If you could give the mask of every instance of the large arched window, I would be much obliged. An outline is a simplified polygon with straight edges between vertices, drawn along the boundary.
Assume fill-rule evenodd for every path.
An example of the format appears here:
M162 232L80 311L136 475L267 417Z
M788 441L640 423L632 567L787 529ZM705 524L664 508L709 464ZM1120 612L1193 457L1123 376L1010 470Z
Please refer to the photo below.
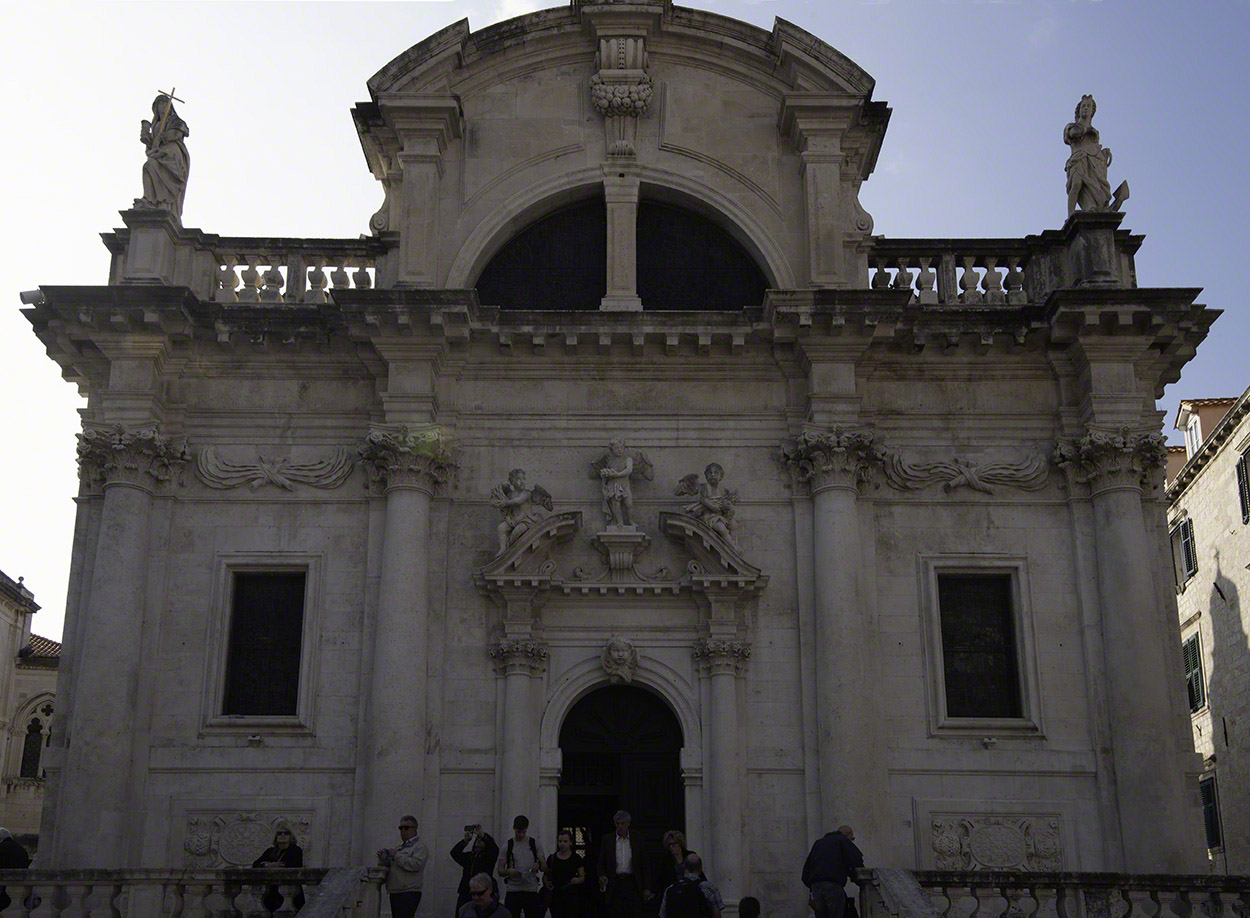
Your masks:
M742 244L713 220L676 204L643 199L638 204L636 244L637 291L645 310L733 310L760 305L768 285L767 278ZM487 264L476 284L481 303L508 309L555 310L596 310L606 291L606 206L601 198L566 206L532 223L507 242Z
M23 744L23 748L19 776L29 778L38 778L40 773L40 765L44 738L42 721L36 717L31 719L27 726Z

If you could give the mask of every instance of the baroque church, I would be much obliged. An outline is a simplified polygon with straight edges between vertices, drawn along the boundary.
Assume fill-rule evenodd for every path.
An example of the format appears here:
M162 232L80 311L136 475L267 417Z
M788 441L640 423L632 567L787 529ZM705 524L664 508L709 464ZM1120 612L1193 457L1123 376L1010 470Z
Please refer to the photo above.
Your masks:
M473 822L500 837L519 813L549 849L561 827L593 854L619 807L655 849L664 830L682 829L729 902L754 894L770 914L801 914L800 866L813 839L848 822L872 865L917 868L1193 872L1206 866L1171 573L1157 394L1177 376L1218 315L1190 289L1137 287L1134 259L1142 240L1088 173L1063 226L1018 239L902 239L883 235L860 203L891 119L868 74L818 37L780 19L770 31L661 0L580 0L473 32L463 20L416 44L378 70L351 116L383 202L360 239L225 236L182 225L187 126L164 96L145 125L144 195L104 239L113 257L107 285L42 287L25 312L50 356L88 397L79 444L81 483L40 857L47 867L211 867L251 864L281 820L293 826L310 866L366 864L409 812L433 852L425 886L434 909L452 900L460 869L444 853ZM1065 132L1078 171L1099 154L1091 100Z

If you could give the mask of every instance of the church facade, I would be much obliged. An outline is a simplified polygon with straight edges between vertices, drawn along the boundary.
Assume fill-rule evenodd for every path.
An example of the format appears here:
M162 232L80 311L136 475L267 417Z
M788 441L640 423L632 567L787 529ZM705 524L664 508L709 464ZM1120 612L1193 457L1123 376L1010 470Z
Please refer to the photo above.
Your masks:
M1216 316L1191 290L1136 286L1137 237L1106 207L1077 210L1062 227L1019 239L925 240L880 237L857 195L874 168L890 115L865 72L818 38L782 20L770 31L665 2L577 2L473 32L462 21L414 46L377 72L352 117L385 200L361 240L223 237L182 226L178 172L145 172L145 195L106 239L114 258L107 286L44 288L26 313L52 356L89 397L78 449L83 476L41 840L47 866L224 866L251 863L286 820L313 866L370 862L404 813L416 815L433 854L426 887L433 908L449 907L460 872L445 852L475 822L500 837L521 812L550 851L561 827L591 852L621 806L650 841L681 828L730 902L751 893L772 913L800 914L799 868L813 838L849 822L871 863L919 868L1192 872L1206 860L1168 556L1157 392L1176 377ZM180 120L157 102L144 138L152 150Z

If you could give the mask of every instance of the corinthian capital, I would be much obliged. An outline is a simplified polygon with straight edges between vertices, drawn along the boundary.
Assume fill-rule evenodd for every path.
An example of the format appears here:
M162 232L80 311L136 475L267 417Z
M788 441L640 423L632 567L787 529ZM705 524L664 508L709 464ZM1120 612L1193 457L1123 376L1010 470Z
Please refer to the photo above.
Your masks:
M1060 440L1057 444L1053 456L1055 463L1063 470L1071 484L1088 487L1091 495L1111 490L1143 490L1151 487L1166 464L1167 451L1165 438L1159 433L1132 433L1128 427L1122 427L1116 435L1091 430L1085 437Z
M505 639L489 645L488 653L494 664L496 672L501 675L520 674L534 676L541 675L546 668L548 653L546 645L538 641Z
M813 493L830 488L857 490L869 477L873 469L883 462L883 452L875 445L872 432L864 429L847 431L840 426L829 432L804 432L794 439L783 444L778 453L778 459L796 484L809 484Z
M727 673L737 676L744 674L751 654L751 645L744 641L713 638L697 641L694 646L692 656L698 669L710 675L723 674Z
M442 428L436 425L427 425L415 429L404 426L372 429L359 449L359 455L371 481L386 490L404 488L421 490L431 493L451 476L457 466L455 455Z
M81 479L87 485L122 484L150 491L154 491L172 481L183 464L191 458L185 438L161 435L156 424L139 427L128 427L116 422L112 425L88 425L78 436L77 452Z

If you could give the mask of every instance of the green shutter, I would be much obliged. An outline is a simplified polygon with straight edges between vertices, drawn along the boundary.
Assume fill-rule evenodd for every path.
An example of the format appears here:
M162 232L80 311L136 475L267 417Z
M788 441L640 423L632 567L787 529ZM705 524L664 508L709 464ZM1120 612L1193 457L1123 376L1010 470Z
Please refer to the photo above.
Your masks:
M1183 643L1183 658L1186 677L1188 699L1191 713L1200 710L1205 702L1205 692L1200 648L1199 635L1195 633Z
M1215 777L1200 778L1200 791L1207 848L1220 848L1222 841Z
M1250 449L1240 457L1236 466L1237 474L1237 480L1241 513L1243 523L1250 523Z

